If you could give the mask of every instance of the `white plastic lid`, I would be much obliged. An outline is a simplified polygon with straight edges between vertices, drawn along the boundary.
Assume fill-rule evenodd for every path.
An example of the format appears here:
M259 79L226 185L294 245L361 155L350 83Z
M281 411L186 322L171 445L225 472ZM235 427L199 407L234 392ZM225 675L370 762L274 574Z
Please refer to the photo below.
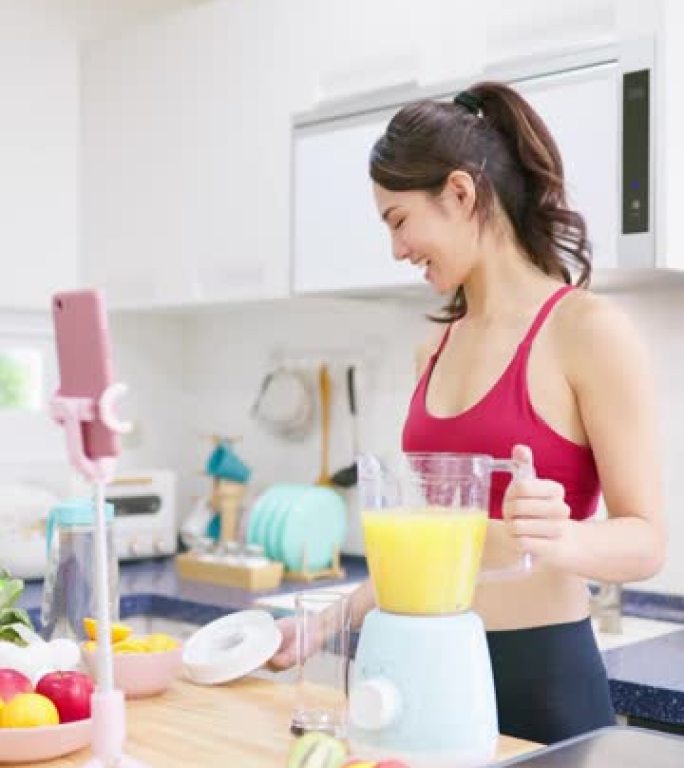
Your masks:
M230 614L212 622L198 630L184 645L183 654L183 663L186 674L194 682L202 684L219 684L243 677L259 668L275 654L281 644L281 634L271 614L262 610L246 610Z

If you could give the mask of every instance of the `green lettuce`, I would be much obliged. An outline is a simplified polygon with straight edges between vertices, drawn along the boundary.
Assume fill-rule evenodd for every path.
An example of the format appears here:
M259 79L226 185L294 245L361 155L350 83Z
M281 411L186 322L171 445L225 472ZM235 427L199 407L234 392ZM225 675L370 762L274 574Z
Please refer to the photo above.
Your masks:
M7 641L22 646L27 644L15 628L20 624L33 630L34 628L29 616L25 610L15 605L24 588L23 580L13 578L6 569L0 567L0 641Z

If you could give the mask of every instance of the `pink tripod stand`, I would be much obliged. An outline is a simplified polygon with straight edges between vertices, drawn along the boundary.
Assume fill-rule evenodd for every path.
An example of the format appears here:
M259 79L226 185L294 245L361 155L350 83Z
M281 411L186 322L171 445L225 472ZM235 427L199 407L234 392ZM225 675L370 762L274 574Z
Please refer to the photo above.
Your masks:
M143 768L144 764L123 754L126 731L126 713L123 693L114 688L109 605L109 585L107 571L107 549L105 507L105 487L114 477L116 457L91 459L86 456L83 442L82 423L92 421L97 413L104 424L113 432L122 433L130 431L130 424L119 419L114 410L115 403L128 390L125 385L118 383L107 387L97 402L90 398L54 396L51 403L51 414L54 420L64 426L70 463L85 479L93 483L95 495L96 588L98 631L98 648L97 652L98 686L91 699L93 725L92 738L92 756L85 768Z

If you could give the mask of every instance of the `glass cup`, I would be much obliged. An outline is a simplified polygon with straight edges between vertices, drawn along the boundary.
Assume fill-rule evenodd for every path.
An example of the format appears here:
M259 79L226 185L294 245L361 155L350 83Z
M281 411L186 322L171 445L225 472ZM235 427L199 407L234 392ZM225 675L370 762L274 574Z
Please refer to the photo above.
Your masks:
M351 622L350 600L348 595L332 591L298 593L295 597L296 619L297 678L296 702L291 723L291 732L298 736L310 731L326 732L338 738L344 738L346 734L346 717L348 688L350 627Z

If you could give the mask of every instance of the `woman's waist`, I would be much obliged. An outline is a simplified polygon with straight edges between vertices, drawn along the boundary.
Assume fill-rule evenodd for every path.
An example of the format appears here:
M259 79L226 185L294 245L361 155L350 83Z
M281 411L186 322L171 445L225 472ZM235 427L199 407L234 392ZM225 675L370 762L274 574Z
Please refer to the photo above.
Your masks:
M481 617L488 631L500 631L536 628L582 621L589 616L590 595L586 581L580 577L552 569L537 566L527 575L479 584L475 592L473 608Z

